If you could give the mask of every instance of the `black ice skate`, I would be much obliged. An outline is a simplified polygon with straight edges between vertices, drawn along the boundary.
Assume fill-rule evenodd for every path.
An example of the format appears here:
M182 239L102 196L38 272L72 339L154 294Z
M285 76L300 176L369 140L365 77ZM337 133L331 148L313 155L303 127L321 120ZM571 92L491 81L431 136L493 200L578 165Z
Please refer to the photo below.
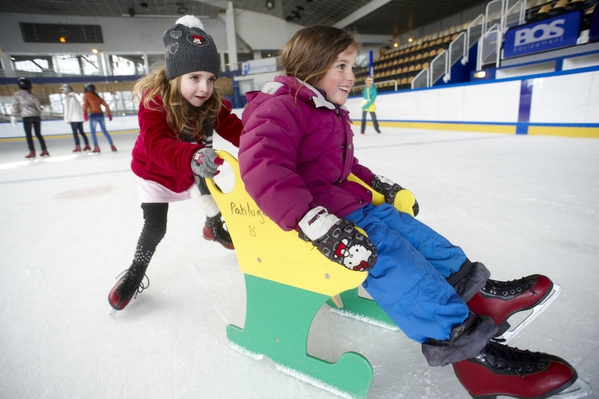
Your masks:
M149 280L145 274L148 264L140 264L136 262L133 262L129 269L122 273L120 278L108 294L108 301L114 310L121 310L125 308L132 298L136 297L138 293L140 293L149 286ZM143 284L143 278L146 276L147 284Z
M203 229L203 236L206 240L215 241L219 243L224 247L228 249L234 249L233 243L229 232L225 229L223 221L221 215L220 211L216 216L211 217L207 217L205 225Z
M544 353L528 351L510 347L491 341L480 353L477 357L457 362L453 364L454 371L460 382L474 399L496 399L498 395L519 398L528 398L543 399L551 397L572 399L587 396L590 392L590 386L578 378L576 370L566 361L558 357Z
M535 274L515 280L505 282L488 279L483 288L467 302L469 309L476 314L490 316L499 327L496 340L507 342L511 339L545 310L547 306L557 298L561 291L560 287L556 285L546 276ZM513 327L507 321L512 315L524 311L529 311L523 319Z

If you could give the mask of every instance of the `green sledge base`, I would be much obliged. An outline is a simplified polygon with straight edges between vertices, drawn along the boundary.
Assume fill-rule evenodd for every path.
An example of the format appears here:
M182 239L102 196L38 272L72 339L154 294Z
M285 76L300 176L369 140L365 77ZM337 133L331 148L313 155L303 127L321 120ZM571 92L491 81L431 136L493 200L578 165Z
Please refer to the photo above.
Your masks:
M259 358L263 355L269 357L277 366L279 370L343 397L350 398L366 398L373 374L373 370L369 361L363 355L353 352L345 352L335 364L307 354L307 344L310 327L317 312L330 298L324 295L245 274L247 300L245 325L243 329L233 325L227 325L227 336L231 346L252 357Z
M359 320L395 331L400 329L397 325L382 309L382 308L371 299L362 297L358 295L358 288L356 287L340 294L339 296L342 302L343 308L338 308L333 301L329 299L327 303L331 308L332 312L339 314L343 316L355 318Z

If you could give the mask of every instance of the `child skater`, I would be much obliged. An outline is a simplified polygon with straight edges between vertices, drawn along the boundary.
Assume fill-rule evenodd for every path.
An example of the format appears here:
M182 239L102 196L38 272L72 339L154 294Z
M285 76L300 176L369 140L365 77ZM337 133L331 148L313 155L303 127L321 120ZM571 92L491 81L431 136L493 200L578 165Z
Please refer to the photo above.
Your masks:
M136 294L147 287L142 281L155 249L166 233L168 203L191 198L190 193L195 184L202 186L204 178L213 177L222 161L211 147L213 130L237 147L242 129L241 120L231 112L232 106L228 100L222 99L214 89L214 83L220 71L220 60L213 38L205 32L199 18L188 15L181 18L163 33L166 63L138 81L134 87L135 96L141 98L138 115L140 132L133 149L131 166L138 179L144 223L131 266L117 282L110 292L108 298L110 305L117 310L122 310ZM215 202L211 195L203 195L199 198L205 204L207 217L204 235L228 248L233 248L229 234L223 227L221 215Z
M91 84L84 85L83 109L84 119L90 121L90 129L94 146L92 153L100 153L100 150L95 132L98 124L109 143L113 152L117 151L111 137L106 129L105 124L104 114L102 110L102 105L105 109L109 120L112 121L112 116L111 111L108 105L96 92L95 85Z
M83 151L87 151L91 150L88 139L84 131L83 124L84 118L81 104L77 96L69 85L65 84L60 87L61 93L65 94L64 107L64 118L65 122L69 123L72 129L74 139L76 146L73 152L80 152L82 151L79 138L78 133L82 136L85 144Z
M365 81L365 87L363 92L362 113L361 130L361 134L365 134L366 124L366 119L367 113L370 113L373 125L376 132L380 134L381 132L378 123L376 115L376 105L377 89L372 76L368 76Z
M22 77L17 80L20 91L13 94L12 101L12 111L11 122L16 128L17 124L17 116L23 117L23 126L25 131L27 143L30 152L24 157L30 159L36 158L35 148L32 133L32 128L38 140L41 148L40 156L45 157L49 156L44 138L41 133L41 119L42 107L38 97L31 92L32 84L28 79Z
M508 282L489 280L490 273L482 263L470 261L461 249L408 214L399 212L391 205L401 186L384 177L376 175L354 157L353 136L349 114L344 105L355 80L354 74L358 45L352 33L328 26L311 26L298 31L281 52L280 60L286 74L277 77L260 92L248 93L248 103L243 113L244 130L240 139L239 156L241 175L247 191L264 213L285 231L296 230L301 238L312 243L324 256L353 270L369 270L363 287L409 337L422 345L422 351L430 366L452 365L459 380L472 397L495 398L499 394L518 398L547 397L565 389L577 380L577 372L564 359L543 353L524 351L501 344L494 340L513 313L539 305L554 287L546 276L534 275ZM386 204L373 206L371 192L358 184L347 180L351 171L385 196ZM361 262L344 262L350 251L339 251L340 247L351 248L358 245L366 255ZM367 239L355 226L367 232Z

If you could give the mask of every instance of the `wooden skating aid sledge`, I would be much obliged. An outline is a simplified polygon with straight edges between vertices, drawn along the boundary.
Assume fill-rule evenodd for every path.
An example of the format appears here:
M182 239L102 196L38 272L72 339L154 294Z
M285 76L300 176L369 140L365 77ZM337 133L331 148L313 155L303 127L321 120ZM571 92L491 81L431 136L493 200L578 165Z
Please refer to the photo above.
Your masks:
M335 364L312 356L307 353L308 334L315 315L326 301L334 308L343 308L342 314L365 320L376 320L378 324L397 327L374 301L358 296L357 290L367 276L367 272L351 271L327 259L310 244L300 239L295 231L285 232L263 214L247 192L241 179L237 158L226 152L218 150L218 155L230 165L236 179L230 192L224 193L217 187L212 179L207 179L207 184L220 209L233 240L240 269L245 276L247 302L245 324L243 328L232 325L227 325L227 337L232 347L254 358L269 357L276 365L279 370L341 396L349 398L365 398L372 380L373 372L370 362L362 355L354 352L345 352Z

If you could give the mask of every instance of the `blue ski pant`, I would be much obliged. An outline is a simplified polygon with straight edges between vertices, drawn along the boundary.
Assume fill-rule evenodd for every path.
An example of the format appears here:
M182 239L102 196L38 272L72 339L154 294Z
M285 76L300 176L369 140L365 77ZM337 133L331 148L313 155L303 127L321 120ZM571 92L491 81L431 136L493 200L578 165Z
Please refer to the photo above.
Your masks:
M458 270L467 259L461 248L453 245L445 238L408 214L397 211L393 206L386 204L376 206L369 204L345 217L366 232L378 251L378 259L362 286L410 339L424 344L430 338L438 340L448 340L454 326L463 323L468 316L469 311L466 305L446 279Z
M100 124L99 125L102 132L108 141L111 146L113 145L113 141L112 141L111 137L107 131L105 126L105 122L103 114L91 114L89 117L90 128L92 140L94 146L98 146L98 141L96 135L96 125Z

